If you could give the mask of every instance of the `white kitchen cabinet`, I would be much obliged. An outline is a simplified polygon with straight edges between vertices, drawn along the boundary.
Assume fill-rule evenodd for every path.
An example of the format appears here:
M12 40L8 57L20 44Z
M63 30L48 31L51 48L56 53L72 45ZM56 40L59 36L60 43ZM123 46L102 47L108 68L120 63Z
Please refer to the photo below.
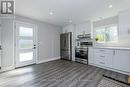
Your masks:
M90 65L94 63L94 58L93 53L93 49L94 48L90 47L88 49L88 62Z
M119 14L119 37L121 37L125 36L130 35L130 10L125 11L121 12Z
M112 63L113 59L112 61L113 57L113 50L103 49L94 49L94 63L97 65L103 66L107 67L112 68L112 67L113 61Z
M68 26L64 26L62 29L62 33L65 33L70 32L75 33L75 26L73 25L66 25Z
M108 49L98 48L94 48L93 51L93 65L103 68L108 69L121 73L126 74L130 74L130 50L118 49Z
M1 60L2 62L1 57L1 53L0 56L0 70L1 68L1 63L2 65Z
M107 67L112 68L112 61L113 55L109 54L103 54L95 53L94 56L94 60L95 64Z
M130 51L126 50L115 50L115 54L113 60L113 68L115 68L115 69L123 71L128 72L130 73Z
M76 36L79 35L81 35L91 33L92 35L92 25L91 21L88 21L80 24L76 24Z
M113 54L106 54L106 60L105 58L106 65L104 66L111 68L113 67Z
M2 59L2 51L1 50L3 49L0 49L0 66L1 68L2 61L1 57ZM0 47L1 45L1 28L2 30L1 25L1 20L0 23Z
M94 63L98 65L102 65L105 66L105 55L100 53L94 53Z

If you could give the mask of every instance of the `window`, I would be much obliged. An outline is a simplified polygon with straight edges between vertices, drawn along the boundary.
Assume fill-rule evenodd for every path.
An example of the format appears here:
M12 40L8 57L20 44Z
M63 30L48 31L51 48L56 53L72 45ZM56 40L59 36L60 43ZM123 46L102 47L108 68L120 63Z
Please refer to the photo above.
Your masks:
M119 39L118 38L117 25L112 25L110 26L97 28L96 31L95 40L99 43L113 42L115 42Z

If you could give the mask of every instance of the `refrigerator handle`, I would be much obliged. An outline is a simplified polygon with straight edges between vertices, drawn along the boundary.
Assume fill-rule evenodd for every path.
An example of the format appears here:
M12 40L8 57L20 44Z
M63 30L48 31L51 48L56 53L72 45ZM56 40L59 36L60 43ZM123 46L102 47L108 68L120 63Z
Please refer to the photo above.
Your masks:
M64 48L66 48L66 39L64 39Z

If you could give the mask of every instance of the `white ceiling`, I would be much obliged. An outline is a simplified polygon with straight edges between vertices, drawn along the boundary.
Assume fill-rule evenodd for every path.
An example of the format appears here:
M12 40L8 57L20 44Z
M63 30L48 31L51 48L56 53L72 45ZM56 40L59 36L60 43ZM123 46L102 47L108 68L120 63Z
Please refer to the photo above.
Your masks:
M83 22L89 20L96 20L100 18L98 17L102 17L104 18L117 15L119 11L121 11L130 8L130 0L15 0L15 10L17 15L25 16L30 18L35 19L46 22L53 24L62 26L63 25L67 24L67 22L69 22L70 18L73 22L71 23L76 23ZM48 14L51 10L54 14L52 16ZM107 7L111 4L114 6L111 8Z

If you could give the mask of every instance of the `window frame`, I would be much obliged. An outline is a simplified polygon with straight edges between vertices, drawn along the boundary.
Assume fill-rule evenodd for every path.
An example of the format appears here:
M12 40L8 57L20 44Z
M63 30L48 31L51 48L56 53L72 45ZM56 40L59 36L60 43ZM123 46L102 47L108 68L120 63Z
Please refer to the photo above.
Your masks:
M94 29L94 35L93 35L94 37L94 41L97 43L101 44L110 43L114 43L118 42L119 38L119 33L118 24L111 24L109 25L99 26L95 28ZM96 30L103 29L104 27L105 30L105 32L108 27L112 27L113 26L117 26L117 41L108 41L107 43L106 39L104 40L106 41L98 42L95 40L96 36Z

